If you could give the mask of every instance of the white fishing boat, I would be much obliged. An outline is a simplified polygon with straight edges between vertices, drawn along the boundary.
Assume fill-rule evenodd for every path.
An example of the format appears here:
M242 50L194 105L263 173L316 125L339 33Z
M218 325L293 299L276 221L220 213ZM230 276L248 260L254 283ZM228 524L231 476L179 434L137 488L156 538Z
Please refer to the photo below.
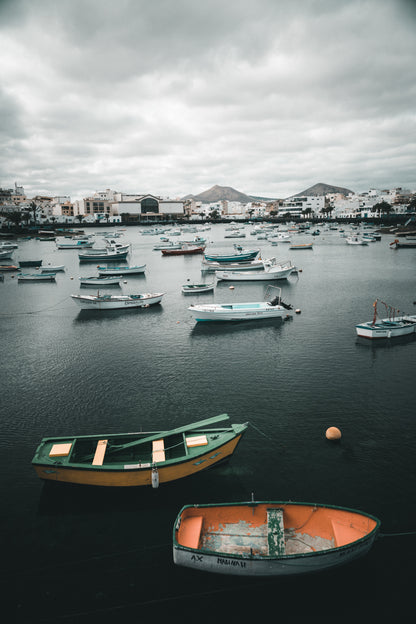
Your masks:
M195 321L228 321L255 320L279 317L288 316L288 310L292 310L292 306L283 302L281 298L281 289L277 287L269 286L266 294L265 301L217 304L191 305L188 309L195 317ZM277 295L273 296L271 294L278 291Z
M265 281L287 279L292 272L297 272L296 267L289 260L284 262L278 262L274 257L263 262L263 271L215 271L216 276L219 280L234 281Z
M189 283L182 285L182 293L187 294L191 294L208 292L212 292L215 286L215 282L207 283L193 283L189 282Z
M345 239L347 244L352 245L368 245L368 241L357 235L353 235L349 236Z
M91 253L79 253L78 257L80 261L94 261L92 262L101 261L110 261L117 260L126 259L126 258L130 250L120 250L108 249L103 252Z
M17 275L18 281L34 281L38 282L41 281L45 282L48 281L50 282L55 281L55 273L44 273L38 272L40 273L21 273Z
M110 267L98 266L98 271L99 275L117 275L121 276L135 274L140 274L144 273L146 268L146 264L142 264L144 265L128 266L123 267L119 266L115 267Z
M278 576L320 571L345 564L366 554L372 546L379 532L380 520L374 516L349 508L311 503L300 503L289 501L251 501L249 502L187 505L182 508L175 521L173 533L173 559L175 564L207 572L241 576Z
M98 295L71 295L72 299L84 310L104 310L117 309L140 308L160 303L164 293L150 293L123 295L113 295L96 293Z
M373 339L392 338L416 333L416 315L405 315L391 306L377 299L373 304L374 313L372 321L361 323L356 326L356 330L357 336L365 338ZM377 308L379 304L383 305L388 316L385 318L379 318Z
M79 277L80 285L87 286L98 286L119 285L120 283L121 276L102 276L98 276L84 277Z
M202 271L234 271L261 270L263 267L263 261L259 257L258 259L246 262L232 263L225 263L212 261L202 260L201 267Z

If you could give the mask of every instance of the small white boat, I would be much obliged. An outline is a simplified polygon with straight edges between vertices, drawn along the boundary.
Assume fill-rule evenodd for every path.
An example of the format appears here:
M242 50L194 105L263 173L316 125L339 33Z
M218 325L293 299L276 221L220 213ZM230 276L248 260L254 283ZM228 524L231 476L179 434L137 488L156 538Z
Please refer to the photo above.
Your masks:
M263 269L263 260L258 259L252 261L240 263L225 263L203 260L202 259L201 268L204 271L235 271L259 270Z
M281 289L273 286L269 286L266 294L265 301L251 302L196 305L191 305L188 309L195 317L195 321L230 321L255 320L279 317L288 316L288 310L292 310L292 306L283 302L281 298ZM278 290L278 294L272 297L271 293Z
M373 320L356 325L356 330L357 336L371 339L392 338L416 333L416 315L412 315L398 314L399 311L387 304L376 299L373 305L374 311ZM387 318L378 319L377 306L380 302L385 308L388 314Z
M138 308L147 307L151 305L160 303L164 293L150 293L123 295L115 295L101 294L97 293L97 295L71 295L72 299L84 310L102 310L117 309Z
M182 285L182 293L187 294L191 294L207 292L213 291L215 286L215 281L210 283L189 283Z
M351 235L346 238L346 243L350 245L368 245L368 240L363 239L363 238L356 235Z
M80 285L91 286L119 285L120 283L121 276L102 276L98 276L84 277L79 277Z
M44 266L40 267L40 272L44 273L48 273L53 272L53 273L65 271L65 265L46 265L48 266Z
M110 267L98 266L98 271L99 275L118 275L120 276L132 274L140 274L144 273L146 268L146 264L142 265L132 266L119 267L121 266L115 267Z
M268 241L272 243L272 244L285 243L289 243L291 242L291 238L289 234L287 233L282 233L284 232L276 234L271 234L267 236Z
M14 251L14 249L3 249L1 250L0 251L0 259L11 259L13 255Z
M262 271L216 271L216 276L219 280L236 281L267 281L272 280L287 279L292 272L297 272L296 267L289 261L279 263L276 258L272 258L263 262L264 267Z
M108 249L104 252L90 253L79 253L78 257L80 261L108 261L124 259L128 256L129 250L116 250Z
M52 282L50 281L55 281L55 273L21 273L17 275L18 281L47 281Z
M186 505L182 508L175 521L173 535L173 559L175 564L207 572L241 576L278 576L314 572L345 564L366 554L373 545L380 528L380 520L374 516L352 509L330 505L281 501L249 501L251 502Z

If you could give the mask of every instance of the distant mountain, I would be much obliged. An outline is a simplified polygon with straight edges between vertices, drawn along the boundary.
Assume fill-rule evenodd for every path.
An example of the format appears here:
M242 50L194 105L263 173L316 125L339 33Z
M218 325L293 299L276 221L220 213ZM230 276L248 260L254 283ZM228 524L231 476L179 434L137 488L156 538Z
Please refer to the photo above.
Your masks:
M325 195L329 193L340 193L346 195L354 192L348 189L341 187L334 186L322 183L317 183L311 187L301 192L289 197L310 196L321 196Z
M196 195L188 195L182 199L193 199L197 201L201 201L203 203L211 203L223 200L232 201L243 203L248 203L254 200L253 198L230 187L215 185L208 190Z

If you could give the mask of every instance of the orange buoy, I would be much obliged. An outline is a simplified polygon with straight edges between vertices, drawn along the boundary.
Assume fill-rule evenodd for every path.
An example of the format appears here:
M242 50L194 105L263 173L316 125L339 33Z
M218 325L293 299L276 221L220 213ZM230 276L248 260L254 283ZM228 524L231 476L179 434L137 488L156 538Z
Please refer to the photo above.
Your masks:
M327 439L332 441L341 439L341 431L336 427L329 427L326 431L326 437Z
M234 289L234 286L229 286L229 289L232 290Z

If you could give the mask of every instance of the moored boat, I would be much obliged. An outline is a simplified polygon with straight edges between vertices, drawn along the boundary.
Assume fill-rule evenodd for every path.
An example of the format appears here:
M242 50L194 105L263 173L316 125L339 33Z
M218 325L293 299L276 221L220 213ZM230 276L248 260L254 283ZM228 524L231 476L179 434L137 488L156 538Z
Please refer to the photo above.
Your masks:
M400 240L396 238L391 244L390 242L390 247L395 249L402 248L415 248L416 246L416 238L408 238L401 240Z
M196 321L227 321L256 320L279 317L288 316L288 310L292 310L292 306L283 302L281 298L281 289L273 286L269 286L266 293L265 301L233 303L196 305L191 305L188 309L194 316ZM272 297L270 293L278 291L278 294Z
M47 272L60 272L65 271L65 265L46 265L48 266L44 266L40 267L40 270L42 273Z
M215 286L215 282L207 283L193 283L189 282L189 283L182 285L182 293L187 294L201 293L205 292L209 292L213 291Z
M122 295L110 295L97 293L97 295L71 295L72 299L84 310L102 310L117 309L140 308L160 303L164 293L149 293Z
M94 253L78 253L78 257L80 261L94 261L92 262L101 261L111 261L115 260L126 259L130 249L125 250L111 249L107 249L107 250Z
M289 248L292 250L302 250L313 249L313 242L307 243L295 243L291 242Z
M241 250L236 249L236 251L229 253L214 253L204 254L204 260L212 262L225 263L237 263L250 261L256 259L260 253L260 249L249 250L239 249Z
M368 245L368 240L366 240L359 236L355 235L350 235L352 236L349 236L345 239L347 244L352 245Z
M92 248L95 242L88 239L84 239L76 240L72 239L67 241L63 241L61 240L56 242L57 249L73 249L88 248Z
M216 277L221 280L232 281L264 281L286 279L294 272L298 272L296 268L290 261L278 262L275 257L263 262L264 267L262 271L216 271Z
M186 505L180 510L173 528L173 559L175 564L204 571L241 576L276 576L298 574L318 571L342 565L366 554L374 543L380 527L380 520L372 515L349 508L323 504L271 501Z
M0 271L7 272L17 271L20 269L15 265L0 265Z
M387 304L376 299L373 304L374 312L372 321L361 323L356 326L356 330L357 336L365 338L373 339L392 338L416 333L416 315L410 315L400 314L398 310ZM385 307L388 317L379 319L378 317L377 307L379 302Z
M52 282L50 281L55 281L55 273L48 273L42 272L44 273L38 272L40 273L22 273L18 274L17 279L18 277L18 281L43 281L43 282L47 281Z
M230 458L246 430L249 424L232 424L220 428L211 426L229 419L227 414L220 415L166 431L57 437L43 438L35 453L32 463L37 474L42 479L77 484L112 487L153 486L191 476Z
M98 286L119 285L120 283L121 276L102 276L98 275L100 276L79 277L80 285L89 286Z
M259 270L263 269L264 264L262 260L259 258L254 260L246 262L236 263L238 262L230 263L223 263L219 262L209 261L203 259L201 265L201 271L236 271Z
M14 251L14 249L3 249L1 250L0 251L0 259L11 259L13 255Z
M141 265L120 267L110 267L98 266L98 271L99 275L118 275L120 276L132 274L140 274L144 273L146 268L146 264Z
M195 245L191 245L184 243L178 248L165 248L161 250L162 256L188 255L197 254L201 254L205 251L205 246Z
M19 267L23 268L24 267L40 267L42 264L42 260L23 260L19 261Z

